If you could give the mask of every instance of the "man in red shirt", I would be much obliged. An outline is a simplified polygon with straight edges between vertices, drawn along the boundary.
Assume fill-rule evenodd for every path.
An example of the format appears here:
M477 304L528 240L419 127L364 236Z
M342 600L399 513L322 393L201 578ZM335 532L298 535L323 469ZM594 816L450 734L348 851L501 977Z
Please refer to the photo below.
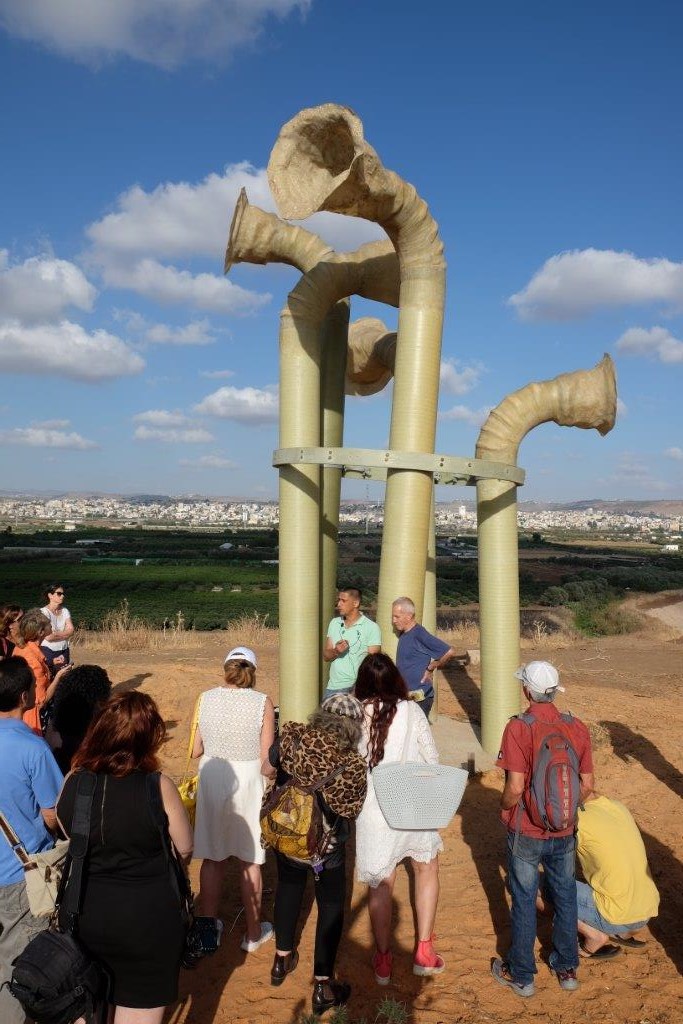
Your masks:
M534 995L534 976L537 972L534 954L536 934L536 898L539 887L539 867L543 867L546 888L554 906L550 966L563 990L572 991L580 986L575 974L578 966L577 909L575 871L575 819L561 831L550 831L537 826L528 813L525 797L531 783L533 754L532 729L520 716L509 720L504 732L497 765L505 770L506 779L501 801L501 817L508 830L508 883L512 899L511 914L511 944L507 957L494 959L490 968L494 978L520 996L527 997ZM558 691L563 691L556 668L547 662L536 661L521 667L515 675L521 680L525 697L530 702L525 715L531 715L537 722L552 724L569 740L578 758L581 799L593 789L593 767L589 731L582 722L570 716L563 718L553 702Z

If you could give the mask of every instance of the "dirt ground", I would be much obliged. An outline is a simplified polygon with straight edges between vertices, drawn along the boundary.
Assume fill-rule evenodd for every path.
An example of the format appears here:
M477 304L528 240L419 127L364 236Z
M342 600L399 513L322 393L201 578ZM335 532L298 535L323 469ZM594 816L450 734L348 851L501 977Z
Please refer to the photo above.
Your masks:
M545 657L557 666L568 689L559 702L593 727L596 775L598 791L626 802L640 826L661 898L660 915L642 935L649 941L643 951L625 950L613 961L581 963L579 992L563 993L548 970L549 929L543 920L539 925L537 996L525 1002L497 985L489 973L490 957L507 950L509 919L504 883L504 834L498 822L498 801L503 779L497 770L471 780L456 818L444 834L436 947L446 960L447 970L436 978L420 979L412 975L413 929L409 873L401 869L396 887L394 976L388 989L377 987L369 961L373 949L364 886L354 883L349 859L349 902L337 973L353 985L348 1021L374 1021L381 998L387 995L406 1005L409 1024L436 1024L527 1021L560 1024L679 1024L683 1018L683 671L683 604L650 610L647 628L627 636L575 642L568 647L525 649L524 658ZM238 1024L269 1020L276 1024L295 1024L310 1008L315 911L310 890L303 917L300 966L280 989L268 984L274 944L248 956L239 949L242 926L236 874L232 865L220 912L227 925L220 951L181 977L181 1000L167 1013L166 1024ZM77 661L101 662L108 670L119 691L137 686L155 697L169 725L169 741L165 749L165 769L176 779L180 777L195 696L221 680L221 663L230 637L214 633L197 635L197 644L185 649L111 654L90 644L77 650ZM459 718L478 717L478 668L456 669L440 679L440 713ZM269 641L259 647L258 687L277 698L277 635L271 632ZM272 920L274 869L269 859L265 867L264 917ZM192 876L196 886L199 863L193 861Z

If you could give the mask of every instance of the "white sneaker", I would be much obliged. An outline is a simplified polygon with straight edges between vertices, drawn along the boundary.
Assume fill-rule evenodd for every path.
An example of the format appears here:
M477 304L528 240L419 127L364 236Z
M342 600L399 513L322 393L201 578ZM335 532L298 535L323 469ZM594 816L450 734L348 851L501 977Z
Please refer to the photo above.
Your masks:
M274 937L274 930L272 925L268 922L261 922L261 934L259 939L255 940L249 940L245 934L241 941L240 946L242 950L249 953L254 952L260 948L265 943Z

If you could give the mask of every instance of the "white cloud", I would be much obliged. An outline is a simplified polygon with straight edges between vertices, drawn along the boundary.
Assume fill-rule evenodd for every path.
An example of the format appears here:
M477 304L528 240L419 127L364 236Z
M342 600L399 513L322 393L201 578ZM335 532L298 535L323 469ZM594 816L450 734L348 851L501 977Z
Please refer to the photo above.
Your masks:
M628 408L625 402L621 398L617 397L617 416L620 418L626 416L628 413Z
M193 321L181 327L172 327L168 325L159 323L151 326L145 331L144 336L147 341L156 344L202 346L214 343L216 338L211 329L211 325L207 319Z
M198 412L242 423L255 424L271 423L278 421L278 390L276 386L271 386L262 390L250 387L240 389L230 386L225 386L203 399L195 408Z
M154 410L148 410L134 415L132 418L135 423L141 423L149 426L166 427L178 427L187 425L190 421L186 415L178 411L172 411L158 409Z
M597 479L599 484L627 484L634 492L649 493L655 492L664 493L670 490L670 484L652 475L650 467L639 454L631 452L622 452L618 457L613 473L609 477Z
M222 65L239 49L255 42L270 17L284 18L295 10L304 15L310 8L311 0L162 0L32 0L0 0L0 25L13 35L40 43L48 49L90 65L97 65L116 58L126 57L168 69L174 69L185 63L202 61Z
M225 369L224 370L204 371L199 371L199 376L209 379L228 379L234 376L234 370Z
M445 421L460 421L465 422L473 426L478 427L484 423L490 412L492 407L488 406L484 406L477 410L468 407L464 405L455 405L451 409L439 413L439 419Z
M103 330L97 330L90 334L79 325L69 321L32 327L11 321L0 325L0 370L6 372L42 374L91 382L139 373L145 366L144 360L119 338Z
M619 307L647 304L658 302L676 308L683 307L683 265L663 258L641 259L630 253L590 248L585 250L575 250L555 255L546 261L523 290L511 296L507 303L515 308L522 319L564 321L587 315L603 307Z
M221 456L208 454L210 455L204 455L195 460L187 459L180 460L180 465L187 468L206 469L233 469L238 468L237 464L226 458Z
M674 460L679 461L683 460L683 449L679 447L671 447L666 449L664 453L666 457Z
M88 227L86 233L91 245L87 258L101 268L108 283L137 289L135 282L144 275L138 264L147 259L155 261L199 257L211 258L220 264L226 247L231 217L241 189L245 187L251 204L269 212L277 212L269 187L265 168L258 169L246 162L227 165L222 174L212 173L198 183L165 182L148 192L136 185L119 196L114 211ZM351 250L366 242L386 237L380 226L355 218L320 212L302 223L307 229L318 234L338 251ZM267 301L266 297L247 292L255 305Z
M623 333L616 343L616 351L623 354L636 356L640 355L656 359L665 364L683 363L683 342L677 339L664 327L655 326L649 329L634 327Z
M191 427L184 429L179 429L156 427L152 427L142 424L135 429L134 438L138 440L149 441L157 441L165 443L185 443L196 444L214 441L213 435L203 428Z
M50 419L52 420L36 421L32 421L30 425L35 428L41 428L49 430L62 430L67 428L70 424L70 420L66 419Z
M67 308L72 307L87 311L91 309L97 294L96 289L89 282L80 269L71 262L46 256L32 257L19 264L10 264L8 250L0 250L0 313L4 319L17 319L25 323L36 323L59 318Z
M462 370L457 368L462 365L459 361L451 359L440 362L440 383L445 391L454 395L462 395L473 389L479 382L483 369L482 365L462 366Z
M200 309L223 314L247 314L253 312L269 302L272 297L268 294L259 294L247 290L222 277L206 273L194 275L189 270L181 270L153 259L146 258L137 262L103 263L101 270L104 281L110 287L129 289L148 299L161 304L184 304Z
M89 450L99 448L96 443L84 438L76 432L66 433L62 431L38 426L25 428L16 428L9 430L0 431L0 443L26 446L30 447L81 450Z

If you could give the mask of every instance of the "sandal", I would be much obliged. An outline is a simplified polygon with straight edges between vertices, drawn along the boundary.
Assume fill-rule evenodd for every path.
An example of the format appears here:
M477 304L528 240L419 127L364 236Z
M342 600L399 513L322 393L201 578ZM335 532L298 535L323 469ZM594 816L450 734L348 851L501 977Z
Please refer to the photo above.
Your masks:
M634 937L609 936L611 940L621 946L628 948L641 949L647 945L646 940L638 939Z
M588 951L582 943L579 943L579 953L582 958L603 960L612 959L621 953L620 947L614 945L606 944L595 951Z

